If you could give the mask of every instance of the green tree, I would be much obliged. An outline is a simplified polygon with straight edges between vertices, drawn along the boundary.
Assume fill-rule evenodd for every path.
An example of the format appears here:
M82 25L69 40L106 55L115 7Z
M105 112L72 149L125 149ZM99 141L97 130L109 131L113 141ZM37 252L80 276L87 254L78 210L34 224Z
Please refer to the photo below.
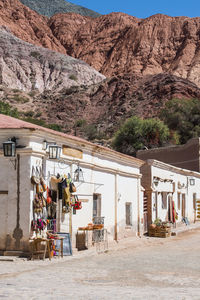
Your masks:
M180 143L182 144L187 142L190 138L197 137L200 135L200 101L197 99L172 99L166 103L165 107L161 112L160 117L169 128L171 130L176 131L180 138Z
M144 148L145 147L149 148L162 146L165 143L169 142L170 138L170 133L168 128L163 122L158 119L149 119L143 120L135 116L125 121L115 135L113 139L113 144L114 149L123 153L131 155L135 155L136 151Z

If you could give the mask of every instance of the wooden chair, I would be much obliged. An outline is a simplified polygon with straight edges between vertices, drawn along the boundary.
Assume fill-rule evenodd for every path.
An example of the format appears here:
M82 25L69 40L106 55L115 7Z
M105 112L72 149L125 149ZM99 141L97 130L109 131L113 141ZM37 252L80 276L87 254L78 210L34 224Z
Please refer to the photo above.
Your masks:
M49 260L51 260L50 243L48 239L42 238L37 238L30 240L31 242L31 260L34 260L35 255L39 260L40 258L41 254L44 261L44 258L45 260L47 250L48 250ZM44 244L44 249L41 249L41 246L43 242Z

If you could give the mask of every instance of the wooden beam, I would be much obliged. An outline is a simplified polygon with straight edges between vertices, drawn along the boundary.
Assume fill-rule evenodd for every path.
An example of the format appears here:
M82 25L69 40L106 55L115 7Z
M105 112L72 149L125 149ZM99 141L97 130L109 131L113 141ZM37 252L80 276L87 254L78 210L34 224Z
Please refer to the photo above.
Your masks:
M88 201L89 203L89 199L80 199L79 197L79 201L87 203Z

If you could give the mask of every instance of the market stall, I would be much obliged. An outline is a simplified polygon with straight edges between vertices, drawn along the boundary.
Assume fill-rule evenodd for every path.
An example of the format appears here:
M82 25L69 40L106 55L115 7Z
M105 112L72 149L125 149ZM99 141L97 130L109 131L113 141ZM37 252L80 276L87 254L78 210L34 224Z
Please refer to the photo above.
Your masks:
M82 209L81 201L79 201L78 196L72 194L77 191L75 186L69 173L61 175L58 172L57 176L46 176L46 177L42 175L42 169L37 167L33 167L32 170L31 182L33 186L34 193L33 204L33 218L31 222L31 234L30 241L32 249L31 251L32 257L36 254L43 254L43 258L47 253L47 249L49 258L59 253L63 258L63 241L64 237L60 235L57 231L57 219L58 207L60 201L62 203L61 212L63 214L70 214L74 211ZM44 244L43 251L39 249L39 244ZM72 251L68 251L68 255L72 254Z

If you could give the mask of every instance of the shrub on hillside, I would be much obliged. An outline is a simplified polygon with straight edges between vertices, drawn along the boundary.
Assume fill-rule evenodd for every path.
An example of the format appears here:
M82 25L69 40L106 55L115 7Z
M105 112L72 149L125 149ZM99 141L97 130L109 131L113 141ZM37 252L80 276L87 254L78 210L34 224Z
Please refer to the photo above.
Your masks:
M169 128L171 130L176 131L180 138L180 142L181 144L185 143L191 138L200 136L200 100L196 99L173 99L169 101L168 101L165 106L163 110L161 112L160 117L165 123Z
M146 147L148 148L159 147L166 143L170 141L170 133L169 129L163 122L158 119L149 119L143 120L138 117L134 116L125 121L125 123L121 125L120 129L116 133L113 139L112 145L116 150L129 155L135 155L137 151Z

